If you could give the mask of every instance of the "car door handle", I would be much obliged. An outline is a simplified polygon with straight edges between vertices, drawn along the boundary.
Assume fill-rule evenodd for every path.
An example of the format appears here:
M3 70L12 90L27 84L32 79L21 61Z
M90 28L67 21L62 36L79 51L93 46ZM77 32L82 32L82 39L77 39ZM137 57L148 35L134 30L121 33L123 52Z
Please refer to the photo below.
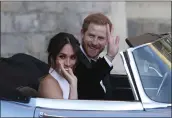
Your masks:
M61 116L51 115L47 114L43 112L40 112L39 117L40 118L68 118L66 117Z

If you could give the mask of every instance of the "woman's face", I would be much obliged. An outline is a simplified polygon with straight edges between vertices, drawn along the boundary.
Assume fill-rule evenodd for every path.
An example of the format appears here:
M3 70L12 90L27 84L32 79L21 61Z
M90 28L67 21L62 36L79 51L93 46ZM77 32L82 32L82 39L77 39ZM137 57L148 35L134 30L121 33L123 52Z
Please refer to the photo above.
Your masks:
M76 58L77 60L76 55L71 45L72 44L68 44L64 45L64 46L56 57L56 65L58 72L60 69L60 63L61 63L63 67L67 70L70 68L73 70L76 63Z

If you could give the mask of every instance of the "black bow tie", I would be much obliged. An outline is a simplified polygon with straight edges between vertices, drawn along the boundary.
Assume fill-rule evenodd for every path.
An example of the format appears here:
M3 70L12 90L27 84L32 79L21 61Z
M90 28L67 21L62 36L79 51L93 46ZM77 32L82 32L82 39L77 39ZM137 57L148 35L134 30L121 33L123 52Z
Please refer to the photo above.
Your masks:
M92 65L96 63L97 62L91 59L91 63Z

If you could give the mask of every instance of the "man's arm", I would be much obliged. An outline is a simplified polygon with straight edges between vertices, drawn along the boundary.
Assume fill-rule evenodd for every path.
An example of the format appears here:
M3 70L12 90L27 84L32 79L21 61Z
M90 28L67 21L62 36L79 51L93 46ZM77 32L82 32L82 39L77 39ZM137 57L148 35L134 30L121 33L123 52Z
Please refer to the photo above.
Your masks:
M110 67L114 66L113 65L110 57L109 59L107 55L105 56L104 57L109 66Z

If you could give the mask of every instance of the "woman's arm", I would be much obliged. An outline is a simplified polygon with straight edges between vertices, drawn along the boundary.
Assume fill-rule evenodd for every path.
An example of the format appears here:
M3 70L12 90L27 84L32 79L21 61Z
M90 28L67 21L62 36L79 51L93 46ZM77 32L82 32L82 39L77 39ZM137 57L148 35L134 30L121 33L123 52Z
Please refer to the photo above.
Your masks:
M70 90L69 99L78 99L77 85L78 84L70 84Z
M49 75L45 77L40 83L38 91L40 97L46 98L59 99L63 99L63 94L61 89L57 81L54 79Z
M77 78L74 74L72 69L70 68L67 70L65 70L63 66L60 64L60 67L64 78L68 81L70 88L69 100L70 99L78 99L77 84Z

